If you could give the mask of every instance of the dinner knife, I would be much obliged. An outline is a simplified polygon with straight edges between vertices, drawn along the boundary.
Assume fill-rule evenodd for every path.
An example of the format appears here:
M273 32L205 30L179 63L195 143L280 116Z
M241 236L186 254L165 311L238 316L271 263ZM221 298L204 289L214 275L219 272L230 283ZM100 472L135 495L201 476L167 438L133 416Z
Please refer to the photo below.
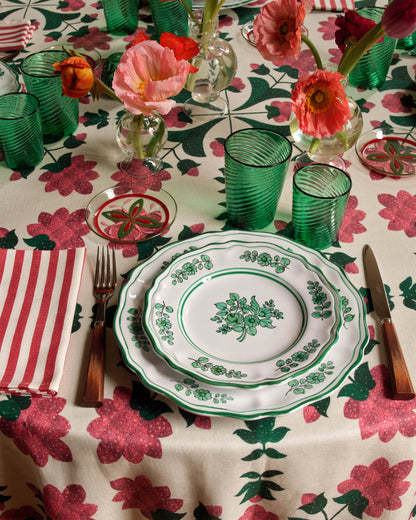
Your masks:
M369 245L365 245L363 249L363 259L365 272L368 286L370 290L372 302L376 313L381 322L384 342L391 382L393 397L396 400L409 400L414 398L415 394L395 327L392 321L389 304L381 276L374 253Z

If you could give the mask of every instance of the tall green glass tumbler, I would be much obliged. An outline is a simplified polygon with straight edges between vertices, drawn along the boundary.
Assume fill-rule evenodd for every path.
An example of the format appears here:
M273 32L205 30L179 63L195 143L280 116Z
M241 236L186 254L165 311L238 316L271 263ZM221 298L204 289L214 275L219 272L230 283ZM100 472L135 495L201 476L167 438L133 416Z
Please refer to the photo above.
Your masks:
M123 35L132 34L137 29L138 25L139 0L102 0L108 33L116 35Z
M293 187L292 212L294 236L295 240L309 247L319 250L329 247L337 238L345 211L352 183L348 174L339 168L325 164L314 163L304 166L296 171L293 178Z
M40 115L39 108L40 104L38 99L34 96L30 94L20 92L18 93L11 93L0 96L0 151L4 158L7 166L12 169L18 171L32 168L41 162L44 154Z
M54 63L61 62L69 56L64 51L48 50L27 56L23 61L21 65L21 69L26 89L30 93L38 97L40 104L40 112L42 124L42 131L44 135L52 136L54 140L70 135L77 129L79 117L79 100L63 95L61 78L53 67Z
M189 36L189 26L188 22L189 16L188 11L181 1L174 0L170 1L154 0L150 0L150 4L153 21L155 28L157 41L159 41L160 37L163 32L167 32L175 34L178 36ZM192 9L192 0L185 0L189 8Z
M360 59L349 75L349 84L355 87L369 89L375 89L384 83L386 79L395 48L396 40L385 35L382 40L374 44ZM377 23L381 21L384 9L376 7L369 7L356 10L358 14Z
M292 151L292 145L285 137L275 131L257 128L249 128L234 132L225 140L225 181L226 203L229 223L235 227L250 230L261 229L270 224L273 220L285 180Z

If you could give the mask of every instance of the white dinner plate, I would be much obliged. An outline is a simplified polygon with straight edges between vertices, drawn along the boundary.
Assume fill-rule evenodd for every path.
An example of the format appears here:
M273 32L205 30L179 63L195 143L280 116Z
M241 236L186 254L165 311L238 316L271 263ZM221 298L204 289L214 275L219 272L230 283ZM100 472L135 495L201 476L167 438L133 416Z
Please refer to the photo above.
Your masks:
M365 318L366 310L361 296L341 269L319 253L282 236L259 232L228 231L201 234L185 241L169 244L131 271L129 278L120 291L119 302L114 321L114 329L125 363L150 388L170 398L180 406L197 414L227 416L250 420L266 416L287 414L309 403L322 399L338 388L352 369L360 363L369 335ZM145 295L157 274L180 255L212 243L224 243L231 240L261 241L280 246L300 255L322 272L327 280L335 286L341 298L342 325L337 342L313 368L299 377L294 377L279 385L261 385L254 388L228 387L207 384L175 370L155 352L142 328L141 319Z
M248 4L254 0L226 0L223 5L221 9L232 8L234 8ZM192 7L193 10L196 10L204 8L205 4L205 0L193 0Z
M155 278L153 285L146 294L143 325L156 351L170 363L172 367L204 382L224 386L256 386L260 384L281 383L289 377L297 376L312 367L336 341L341 324L340 299L336 289L315 269L296 254L281 247L264 242L230 241L224 244L211 244L179 257Z

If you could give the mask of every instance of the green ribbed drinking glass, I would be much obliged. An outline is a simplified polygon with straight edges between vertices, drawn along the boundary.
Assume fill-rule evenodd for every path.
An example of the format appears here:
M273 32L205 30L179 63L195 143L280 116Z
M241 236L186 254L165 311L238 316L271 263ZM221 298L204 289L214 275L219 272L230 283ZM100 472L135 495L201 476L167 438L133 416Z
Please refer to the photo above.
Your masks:
M44 135L51 136L56 140L65 136L70 135L77 129L79 117L79 100L63 95L61 78L53 67L54 62L61 62L69 56L64 51L50 50L28 55L23 61L21 65L21 69L26 89L30 93L36 96L40 102L40 111L42 126L42 131Z
M20 92L18 93L11 93L0 96L0 150L8 167L16 171L32 168L41 162L43 157L44 151L41 126L40 113L39 109L40 105L39 100L34 96L27 93Z
M330 165L313 163L305 166L296 171L293 177L293 200L292 211L294 239L311 248L320 250L329 247L337 238L344 214L352 184L349 175L341 169Z
M189 36L188 11L181 1L172 1L150 0L150 4L153 21L155 27L157 40L159 41L161 34L165 32L176 34L178 36ZM186 0L187 5L192 9L192 0Z
M360 59L349 75L349 84L355 87L369 89L375 89L384 83L390 66L396 44L396 40L385 35L382 40L374 44ZM377 23L381 21L384 9L376 7L365 8L357 9L357 13L366 18L374 21Z
M116 35L123 35L132 34L137 29L138 25L139 0L102 0L108 33Z
M292 151L292 145L285 137L274 131L257 128L249 128L234 132L225 140L225 183L226 201L229 223L235 227L251 230L264 228L273 221L286 176Z

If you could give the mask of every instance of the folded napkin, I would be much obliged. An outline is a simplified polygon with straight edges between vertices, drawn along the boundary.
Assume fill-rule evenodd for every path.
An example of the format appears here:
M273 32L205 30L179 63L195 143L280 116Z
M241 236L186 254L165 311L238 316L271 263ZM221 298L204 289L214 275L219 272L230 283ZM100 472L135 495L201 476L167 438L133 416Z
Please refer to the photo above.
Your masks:
M354 0L312 0L312 9L321 10L335 11L354 10L355 6Z
M66 353L68 348L85 257L86 248L75 248L70 250L31 251L0 249L0 392L23 395L27 393L45 395L57 393L63 371Z
M8 19L0 21L0 51L6 52L24 49L31 38L36 28L30 21L25 19Z

